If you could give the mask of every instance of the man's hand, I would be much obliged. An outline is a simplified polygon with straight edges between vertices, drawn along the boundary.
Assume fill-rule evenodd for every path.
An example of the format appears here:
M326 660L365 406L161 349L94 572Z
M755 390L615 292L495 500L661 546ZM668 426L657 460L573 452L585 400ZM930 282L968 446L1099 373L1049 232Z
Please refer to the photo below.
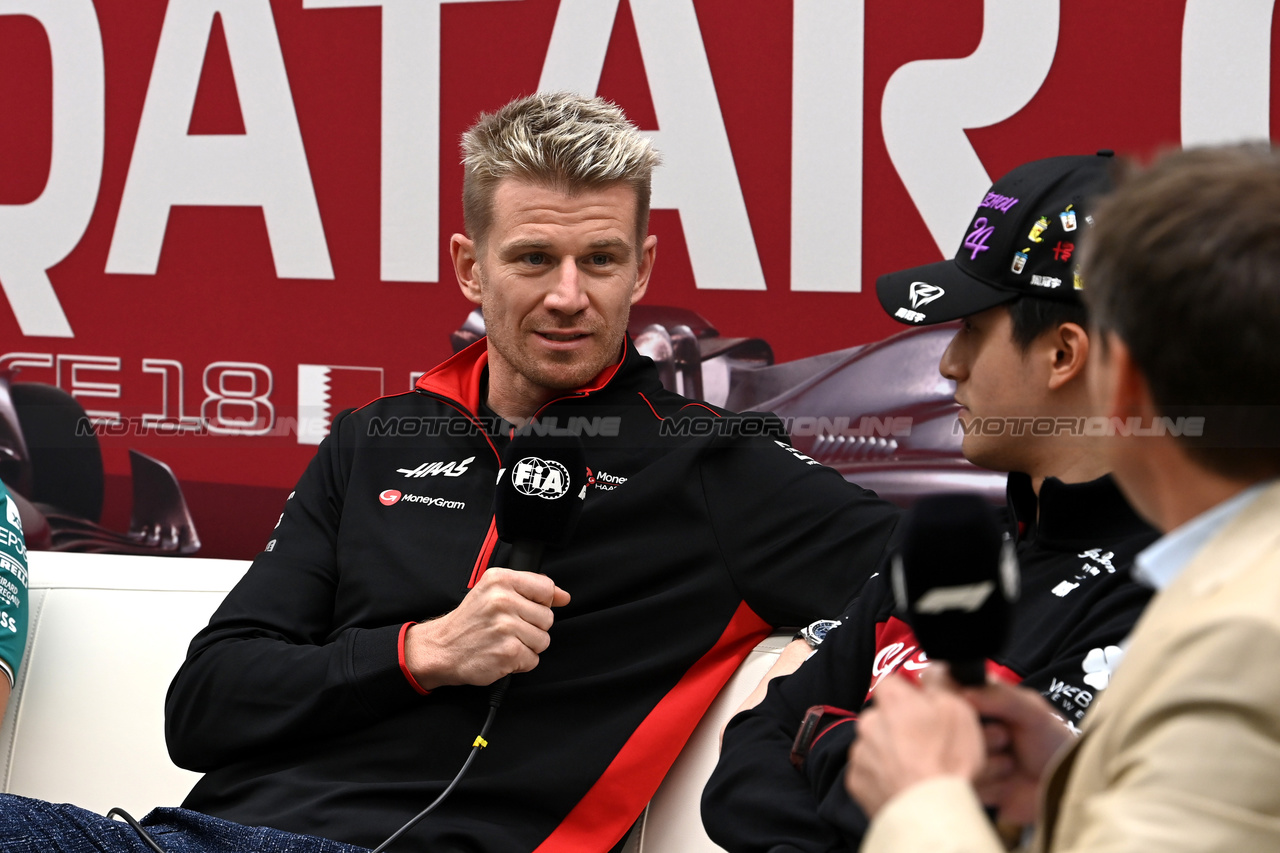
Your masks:
M860 715L857 736L852 746L845 781L846 790L861 804L868 816L874 816L884 804L900 792L917 783L939 776L958 776L972 780L984 764L983 735L974 709L957 691L956 687L936 663L926 672L923 686L916 686L904 677L896 675L885 679L875 688L875 704Z
M1056 715L1041 695L1036 691L1003 683L991 683L979 689L965 691L966 697L983 720L987 752L987 764L975 779L975 787L984 804L998 807L1001 821L1028 826L1038 819L1038 792L1040 780L1051 758L1073 736L1066 722Z
M425 690L447 685L489 685L507 674L532 670L538 664L538 657L550 644L549 632L554 620L551 608L567 605L571 596L545 575L492 567L485 572L456 609L438 618L412 626L405 637L405 665Z

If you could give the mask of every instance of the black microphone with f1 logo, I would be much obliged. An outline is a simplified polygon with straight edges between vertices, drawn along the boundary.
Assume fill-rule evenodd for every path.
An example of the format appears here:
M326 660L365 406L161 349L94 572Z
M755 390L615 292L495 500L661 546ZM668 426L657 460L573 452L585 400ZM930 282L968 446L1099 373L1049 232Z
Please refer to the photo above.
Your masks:
M999 652L1007 636L1012 604L1018 596L1020 576L1013 542L1003 535L994 507L977 495L964 493L928 495L917 502L904 521L900 549L893 555L891 573L896 601L929 658L948 662L952 676L959 684L977 686L985 683L985 661Z

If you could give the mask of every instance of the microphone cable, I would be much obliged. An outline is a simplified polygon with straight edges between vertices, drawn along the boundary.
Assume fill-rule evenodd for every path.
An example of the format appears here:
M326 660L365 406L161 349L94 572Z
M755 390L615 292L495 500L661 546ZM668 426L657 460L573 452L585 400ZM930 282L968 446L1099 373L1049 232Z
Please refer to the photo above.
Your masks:
M139 822L123 809L117 807L110 809L105 816L112 819L118 816L131 826L147 846L157 853L166 853L142 826Z
M473 742L471 752L453 779L436 799L397 830L371 853L383 853L391 845L414 827L440 805L452 792L460 782L481 749L485 748L488 744L485 738L492 724L509 685L510 675L508 674L495 683L490 693L488 714L479 734Z
M513 545L509 567L515 571L539 572L545 546L562 546L570 539L581 513L588 485L585 453L581 437L577 434L559 435L522 432L519 436L513 435L503 452L494 498L494 525L499 538ZM485 738L511 681L511 674L506 674L491 686L489 714L465 762L453 780L433 802L394 833L371 853L381 853L433 811L456 787L481 749L488 745Z
M486 738L510 683L510 674L495 683L490 693L488 714L480 732L473 742L471 751L463 764L453 779L436 799L397 830L371 853L382 853L432 812L452 793L468 770L479 752L488 745ZM149 848L157 853L167 853L141 825L135 818L121 808L112 808L106 813L108 818L120 817L131 826Z

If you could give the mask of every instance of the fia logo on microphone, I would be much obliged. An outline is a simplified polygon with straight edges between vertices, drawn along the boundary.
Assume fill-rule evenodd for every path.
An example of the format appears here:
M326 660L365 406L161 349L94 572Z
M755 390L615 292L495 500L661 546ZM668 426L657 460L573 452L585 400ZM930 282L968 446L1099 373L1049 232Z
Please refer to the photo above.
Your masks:
M566 467L557 461L528 456L516 462L511 473L512 483L516 490L523 495L534 496L550 500L558 499L568 493L570 486L570 476Z

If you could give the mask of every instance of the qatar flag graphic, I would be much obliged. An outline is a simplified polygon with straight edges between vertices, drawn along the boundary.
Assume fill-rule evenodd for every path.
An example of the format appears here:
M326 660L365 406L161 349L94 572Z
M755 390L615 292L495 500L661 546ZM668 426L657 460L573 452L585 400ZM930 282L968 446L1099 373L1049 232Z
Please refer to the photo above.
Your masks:
M329 432L333 416L345 409L361 406L384 394L383 369L378 367L370 367L298 364L298 443L318 445Z

